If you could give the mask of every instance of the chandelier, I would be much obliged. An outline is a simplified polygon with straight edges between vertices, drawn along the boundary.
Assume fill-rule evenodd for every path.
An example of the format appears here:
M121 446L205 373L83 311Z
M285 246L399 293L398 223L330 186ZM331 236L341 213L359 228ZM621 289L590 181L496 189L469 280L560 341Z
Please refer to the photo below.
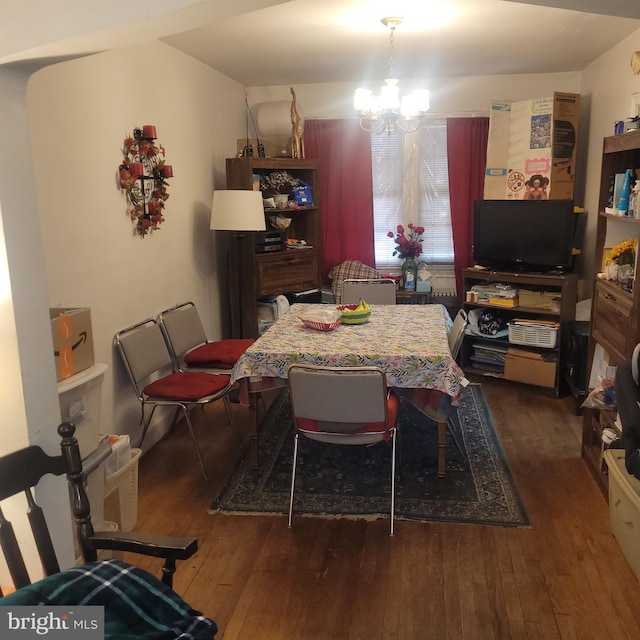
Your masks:
M360 118L360 125L364 130L378 134L384 132L390 133L395 130L401 133L410 133L419 129L430 107L428 90L415 90L411 94L404 96L399 95L398 79L393 78L394 33L396 28L402 21L402 17L388 17L381 20L384 25L389 28L389 75L381 89L379 95L374 95L371 90L360 88L355 91L353 107Z

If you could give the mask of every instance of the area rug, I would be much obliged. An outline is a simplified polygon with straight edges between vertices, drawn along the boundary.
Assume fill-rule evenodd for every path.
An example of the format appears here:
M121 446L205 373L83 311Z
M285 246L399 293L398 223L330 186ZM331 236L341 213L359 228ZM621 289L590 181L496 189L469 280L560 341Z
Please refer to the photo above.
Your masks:
M401 401L398 421L399 441L396 492L396 517L404 520L449 522L521 527L530 523L510 471L481 386L473 383L465 389L452 425L464 450L460 452L448 433L446 478L437 478L437 425L407 402ZM361 517L387 517L390 505L390 442L368 447L329 445L301 437L294 509L296 515L311 515ZM288 509L293 448L293 434L288 396L285 392L272 406L262 426L259 443L261 472L259 480L247 461L239 466L222 495L211 507L210 512L225 513L285 514Z

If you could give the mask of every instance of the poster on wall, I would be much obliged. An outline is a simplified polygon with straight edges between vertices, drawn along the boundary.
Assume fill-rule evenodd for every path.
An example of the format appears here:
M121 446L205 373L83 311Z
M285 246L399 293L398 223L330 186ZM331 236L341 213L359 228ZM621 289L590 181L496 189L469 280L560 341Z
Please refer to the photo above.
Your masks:
M580 94L555 92L551 97L520 101L492 100L484 191L484 199L540 200L545 199L572 199L573 194L580 99Z

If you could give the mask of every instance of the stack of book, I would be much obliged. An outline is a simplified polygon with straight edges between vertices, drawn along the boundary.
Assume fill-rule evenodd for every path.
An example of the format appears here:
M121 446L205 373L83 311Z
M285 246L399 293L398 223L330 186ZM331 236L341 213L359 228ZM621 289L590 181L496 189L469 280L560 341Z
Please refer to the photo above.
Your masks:
M505 344L488 343L477 341L473 343L474 356L473 354L470 359L474 368L480 370L490 373L501 374L504 372L505 362L505 357L509 347Z
M518 306L518 289L509 284L495 283L491 283L487 285L475 285L471 288L477 295L477 301L489 304L507 307L514 307Z

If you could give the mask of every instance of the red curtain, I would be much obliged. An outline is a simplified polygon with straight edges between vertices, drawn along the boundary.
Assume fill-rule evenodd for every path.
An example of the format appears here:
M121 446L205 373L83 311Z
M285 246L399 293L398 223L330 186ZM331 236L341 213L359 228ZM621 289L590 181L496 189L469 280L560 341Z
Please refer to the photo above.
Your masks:
M483 198L489 123L489 117L478 117L474 118L447 118L447 143L450 201L454 250L454 265L458 292L462 292L462 269L472 265L474 200Z
M346 260L358 260L370 266L375 266L373 207L372 168L370 134L362 130L356 120L306 120L304 126L305 157L318 159L319 195L318 199L322 206L323 242L323 273L325 277L331 268Z

